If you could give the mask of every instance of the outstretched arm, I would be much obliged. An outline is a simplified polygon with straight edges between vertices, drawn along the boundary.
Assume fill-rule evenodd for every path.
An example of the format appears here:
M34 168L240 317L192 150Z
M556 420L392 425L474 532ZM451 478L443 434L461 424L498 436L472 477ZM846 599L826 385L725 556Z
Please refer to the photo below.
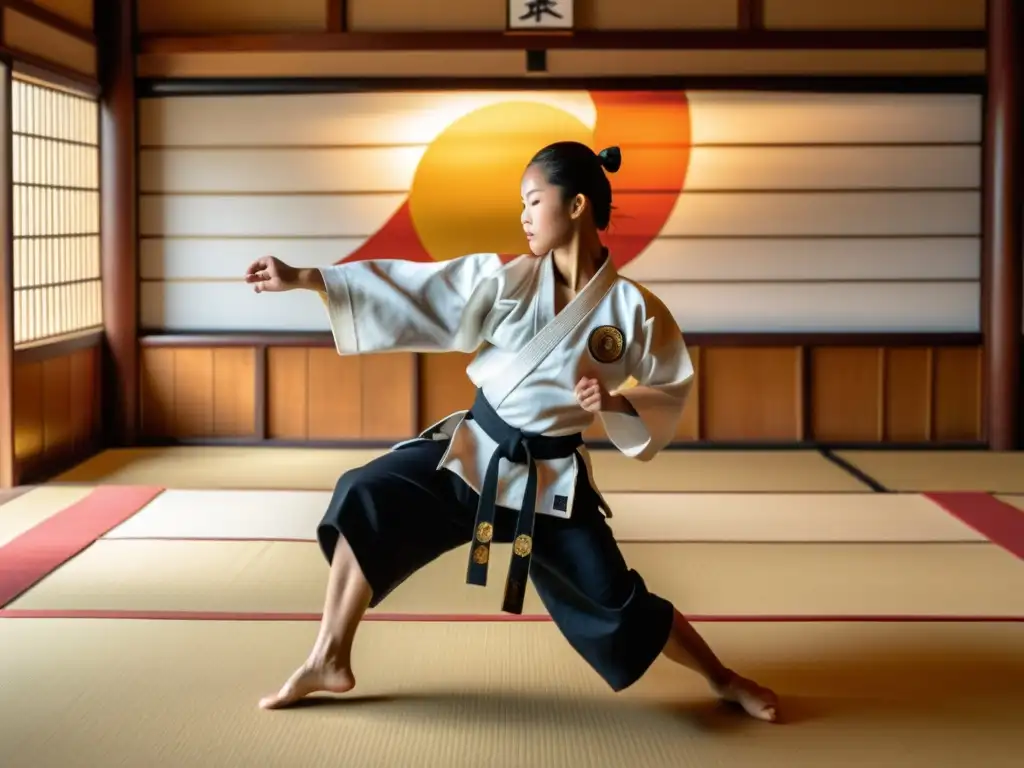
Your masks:
M609 439L624 455L644 461L650 460L673 440L694 381L694 369L681 332L671 314L657 298L644 291L647 300L644 312L638 317L630 357L630 375L636 382L635 386L621 389L617 394L606 396L599 415Z
M475 254L451 260L425 263L396 260L378 260L351 262L318 269L297 269L271 257L258 260L249 269L245 280L258 292L305 289L318 292L325 304L337 351L342 354L394 351L473 351L480 345L487 316L494 307L500 287L495 277L503 265L497 254Z

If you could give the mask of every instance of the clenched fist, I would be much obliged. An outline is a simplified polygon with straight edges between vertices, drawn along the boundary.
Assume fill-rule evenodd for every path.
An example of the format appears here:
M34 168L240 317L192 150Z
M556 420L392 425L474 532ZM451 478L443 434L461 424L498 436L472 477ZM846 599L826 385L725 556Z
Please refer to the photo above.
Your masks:
M245 282L253 286L255 293L270 292L280 292L299 287L299 270L272 256L267 256L258 259L251 264L246 273Z
M575 387L574 394L578 403L584 410L595 414L603 410L607 410L608 400L610 396L602 387L598 380L590 377L582 377Z

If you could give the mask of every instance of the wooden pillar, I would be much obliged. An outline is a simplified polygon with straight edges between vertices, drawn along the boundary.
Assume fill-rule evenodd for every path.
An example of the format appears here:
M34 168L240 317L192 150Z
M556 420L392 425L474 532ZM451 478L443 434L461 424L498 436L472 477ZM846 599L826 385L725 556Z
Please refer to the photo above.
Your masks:
M1020 25L1024 23L1023 0L987 0L988 90L985 116L983 270L986 307L983 319L985 367L986 432L990 450L1012 450L1018 447L1020 424L1020 382L1022 318L1022 258L1021 107L1021 82Z
M18 484L14 445L14 343L13 248L12 167L9 142L0 140L0 240L0 344L0 488L10 488ZM0 63L0 128L5 136L9 136L11 127L11 71L8 65Z
M95 9L99 79L101 90L100 131L101 168L100 172L101 246L105 339L103 389L105 441L107 445L127 446L135 443L139 417L137 238L135 56L134 52L135 4L132 0L96 0Z

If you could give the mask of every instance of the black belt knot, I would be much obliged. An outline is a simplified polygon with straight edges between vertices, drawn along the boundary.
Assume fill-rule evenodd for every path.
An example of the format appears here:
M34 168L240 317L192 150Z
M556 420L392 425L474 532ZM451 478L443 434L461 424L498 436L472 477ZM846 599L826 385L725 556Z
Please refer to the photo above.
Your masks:
M497 445L490 459L481 488L467 575L467 584L485 586L495 518L499 463L502 458L513 463L528 465L528 481L518 517L513 547L513 554L508 573L502 611L521 615L533 544L533 534L537 488L537 473L535 461L571 457L583 442L582 433L553 437L524 432L506 423L486 399L479 388L474 403L467 417L476 421L484 431Z

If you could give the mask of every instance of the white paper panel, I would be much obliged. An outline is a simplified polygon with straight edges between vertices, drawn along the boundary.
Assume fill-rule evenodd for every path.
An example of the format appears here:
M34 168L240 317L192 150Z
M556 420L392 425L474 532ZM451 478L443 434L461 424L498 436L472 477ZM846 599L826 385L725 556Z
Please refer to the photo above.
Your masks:
M321 236L344 237L368 237L383 226L406 199L406 195L381 194L377 195L276 196L163 196L145 195L140 198L139 215L140 236L162 235L216 237L220 236L265 237Z
M980 186L981 149L969 146L926 147L694 147L684 187L689 190L884 189L913 188L976 188ZM181 193L246 192L268 193L409 191L425 147L382 147L374 148L262 149L175 149L143 150L140 154L140 188L142 192ZM623 152L625 165L644 150L626 146ZM486 180L467 178L467 183L482 183ZM515 197L519 190L509 189L508 194Z
M555 105L574 113L586 126L595 124L595 108L587 92L453 93L403 92L385 93L153 98L140 100L140 143L144 146L332 146L428 143L452 121L476 108L511 98ZM981 96L973 95L927 94L842 94L688 91L694 144L822 144L980 142L982 134Z
M649 286L668 306L686 331L978 331L978 285L974 283L836 283L668 283ZM241 282L172 283L144 282L140 290L142 327L172 331L304 331L328 329L321 299L307 291L278 294L254 294L248 285Z
M659 238L623 271L663 294L689 330L977 330L981 214L980 183L981 98L974 95L743 93L690 91L693 151L687 181ZM566 109L590 126L597 118L589 93L582 92L386 93L147 99L140 103L143 152L140 159L140 268L144 279L142 317L147 328L177 330L325 330L322 307L299 296L257 297L238 281L251 259L269 252L297 264L324 265L345 257L381 228L404 202L425 146L453 121L481 106L511 99L537 102ZM633 235L637 197L620 194L612 231ZM466 210L465 226L486 231L477 211ZM642 150L623 137L625 163Z
M143 239L140 243L140 278L148 279L234 279L240 276L254 259L267 255L273 255L291 264L318 267L332 264L347 256L363 244L364 238L312 239L181 239Z
M341 192L409 192L418 163L425 152L425 147L383 147L378 148L258 149L156 149L140 151L140 191L164 193L256 192L263 193Z
M801 93L687 91L691 105L694 143L765 144L947 143L980 142L982 137L981 97L977 95L923 94L825 94Z
M848 193L712 193L694 192L681 194L674 210L662 231L662 235L747 236L782 236L805 235L831 236L896 235L975 235L980 233L980 215L981 196L979 192L882 192ZM613 211L612 221L624 232L630 232L630 220L616 219Z
M689 190L771 190L900 189L979 188L981 183L981 149L972 146L900 147L694 147L684 187ZM628 148L623 154L624 164L630 160Z
M593 126L595 118L593 102L586 92L466 92L441 93L423 92L385 92L373 93L151 98L139 100L140 142L141 146L227 146L378 146L384 144L424 144L431 141L452 122L478 108L509 100L525 101L555 106L574 115L586 126Z
M639 281L860 280L896 280L977 279L979 275L980 239L972 238L870 239L716 239L660 238L621 271L625 276ZM361 238L317 239L142 239L139 271L143 279L236 279L256 257L272 254L289 263L318 267L336 263L364 243Z
M914 239L715 239L659 238L636 259L623 267L622 275L641 282L701 281L858 280L949 280L977 279L979 274L980 238Z
M756 193L723 193L695 192L681 194L662 231L663 235L741 236L846 235L974 235L980 232L980 192ZM140 234L144 236L265 237L324 236L336 237L369 236L378 230L407 199L407 195L371 195L211 196L143 195L140 201ZM612 226L621 234L638 234L629 216L613 213ZM475 212L466 211L467 221Z

